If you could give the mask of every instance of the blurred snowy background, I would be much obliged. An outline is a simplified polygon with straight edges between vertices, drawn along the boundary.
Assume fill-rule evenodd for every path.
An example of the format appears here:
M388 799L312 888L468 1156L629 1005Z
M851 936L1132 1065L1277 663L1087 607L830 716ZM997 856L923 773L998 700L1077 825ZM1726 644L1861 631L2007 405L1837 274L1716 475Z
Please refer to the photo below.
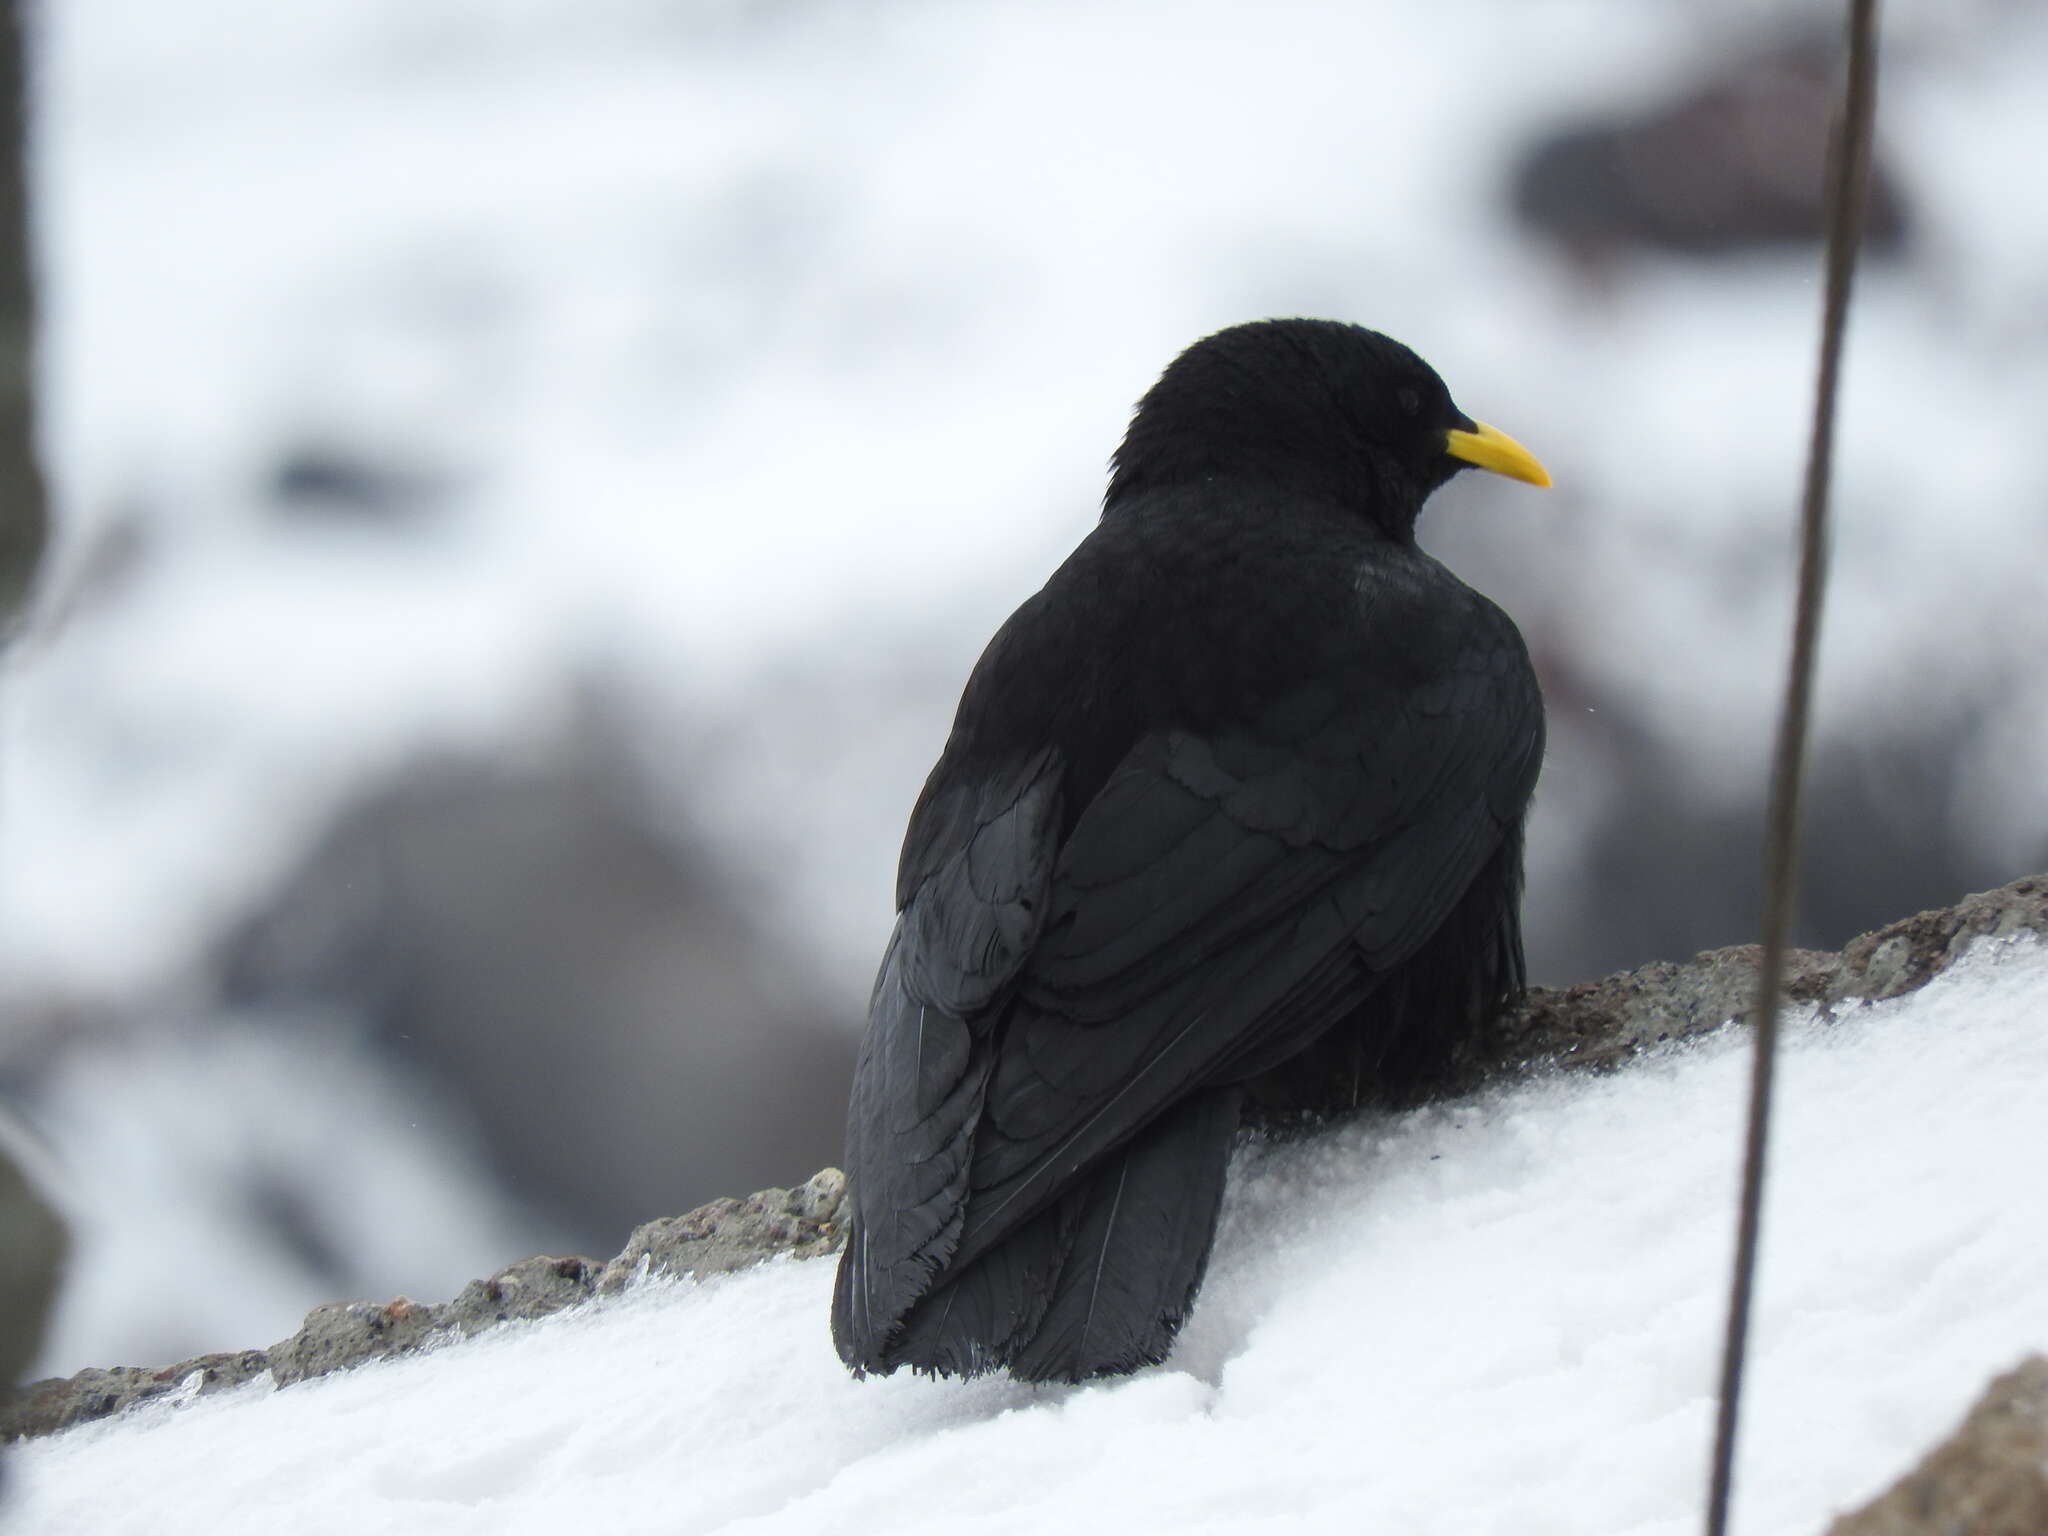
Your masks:
M63 1162L82 1250L44 1369L159 1361L282 1338L318 1300L408 1292L433 1298L530 1251L614 1251L634 1221L809 1173L838 1155L840 1093L889 912L896 839L980 644L1088 528L1129 405L1179 347L1219 325L1276 313L1348 317L1395 333L1437 364L1464 406L1529 443L1559 483L1544 496L1467 476L1432 506L1424 542L1518 617L1543 670L1554 735L1533 833L1527 919L1535 977L1554 983L1752 935L1763 775L1788 621L1787 558L1810 386L1820 265L1806 234L1835 5L1614 0L1232 5L1086 0L47 0L37 42L46 440L62 532L38 619L0 675L0 1087ZM1888 191L1851 338L1802 940L1816 945L2048 864L2048 609L2038 596L2048 534L2048 184L2038 175L2048 11L2025 0L1895 0L1889 11L1880 135Z

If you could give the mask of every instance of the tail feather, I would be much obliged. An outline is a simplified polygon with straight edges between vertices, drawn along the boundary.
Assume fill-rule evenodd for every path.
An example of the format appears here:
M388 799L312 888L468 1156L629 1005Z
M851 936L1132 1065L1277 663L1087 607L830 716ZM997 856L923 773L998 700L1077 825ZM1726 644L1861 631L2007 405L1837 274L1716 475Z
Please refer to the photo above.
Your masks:
M1238 1121L1240 1090L1228 1087L1195 1095L1165 1114L1054 1203L919 1301L888 1348L888 1368L903 1364L939 1374L971 1374L1002 1367L1021 1380L1070 1382L1129 1371L1165 1358L1204 1273L1214 1234L1228 1156Z
M907 1364L924 1373L969 1376L1007 1367L1040 1326L1072 1246L1072 1232L1063 1203L1057 1203L1021 1225L999 1243L919 1300L887 1347L885 1370Z

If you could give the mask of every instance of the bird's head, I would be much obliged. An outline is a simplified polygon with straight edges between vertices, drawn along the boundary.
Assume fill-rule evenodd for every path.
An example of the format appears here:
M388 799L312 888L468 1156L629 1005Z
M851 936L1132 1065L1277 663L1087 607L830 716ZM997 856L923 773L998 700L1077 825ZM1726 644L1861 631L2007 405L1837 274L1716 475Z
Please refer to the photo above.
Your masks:
M1540 463L1510 437L1463 414L1434 370L1407 347L1378 332L1342 322L1282 318L1235 326L1198 341L1177 358L1140 402L1114 462L1105 511L1132 495L1216 478L1239 478L1354 507L1391 537L1407 540L1425 497L1468 465L1548 487L1551 479Z

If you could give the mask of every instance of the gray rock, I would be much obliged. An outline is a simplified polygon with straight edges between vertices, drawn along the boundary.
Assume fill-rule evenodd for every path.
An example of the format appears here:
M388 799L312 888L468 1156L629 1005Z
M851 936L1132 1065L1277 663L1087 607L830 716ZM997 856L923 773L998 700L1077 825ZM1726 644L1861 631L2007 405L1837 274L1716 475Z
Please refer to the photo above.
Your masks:
M484 1280L472 1282L451 1302L441 1309L441 1323L467 1336L499 1322L542 1318L587 1299L594 1293L600 1268L585 1258L540 1256L517 1263Z
M1683 963L1657 962L1569 988L1534 988L1498 1027L1494 1038L1477 1046L1464 1064L1461 1088L1493 1080L1521 1065L1541 1063L1571 1070L1612 1070L1652 1047L1715 1032L1733 1022L1747 1024L1754 1008L1761 947L1745 945L1704 952ZM1836 956L1795 949L1788 954L1786 997L1792 1005L1825 1001L1839 970Z
M63 1223L26 1176L4 1138L0 1136L0 1390L12 1384L32 1362L41 1347L44 1325L54 1298L67 1244Z
M1967 898L1955 906L1922 912L1852 940L1843 950L1829 986L1828 1001L1838 1002L1850 999L1877 1000L1912 992L1946 970L1979 940L2048 934L2048 875L2034 875Z
M1761 948L1745 945L1704 952L1683 963L1658 962L1569 988L1534 988L1494 1034L1463 1060L1460 1088L1492 1080L1524 1064L1542 1063L1567 1069L1612 1070L1652 1046L1706 1034L1732 1023L1748 1023L1754 1007ZM1887 925L1850 942L1839 954L1794 949L1788 956L1785 996L1789 1005L1820 1005L1832 1016L1857 1005L1910 993L1943 973L1979 940L2048 934L2048 875L2035 875Z
M259 1377L270 1368L265 1350L205 1354L157 1371L128 1367L89 1369L68 1378L51 1378L29 1385L0 1404L0 1443L56 1432L71 1425L106 1417L134 1404L181 1392L200 1397Z
M311 1311L297 1334L271 1347L267 1355L276 1384L281 1387L369 1360L402 1353L423 1345L440 1327L439 1308L400 1297L383 1304L360 1301L325 1304Z
M1993 1381L1954 1434L1884 1494L1860 1510L1840 1517L1830 1526L1828 1536L2041 1536L2048 1531L2048 1357L2035 1355Z
M846 1177L839 1169L829 1167L794 1189L763 1191L744 1200L719 1199L683 1216L659 1219L636 1228L624 1250L606 1266L597 1287L604 1293L616 1292L637 1277L649 1274L707 1277L742 1269L780 1253L805 1259L836 1252L844 1243Z
M420 1350L441 1339L471 1336L503 1323L546 1317L650 1274L707 1277L736 1271L780 1254L806 1258L836 1251L843 1241L842 1210L847 1182L837 1169L827 1169L793 1189L767 1189L744 1199L719 1199L682 1216L644 1224L621 1254L603 1266L581 1257L534 1256L469 1285L452 1301L436 1305L400 1297L383 1304L354 1300L315 1307L298 1333L268 1349L202 1356L158 1371L127 1367L94 1369L30 1384L0 1402L0 1442L51 1433L172 1394L204 1395L269 1375L279 1388L370 1361Z
M452 1301L440 1305L420 1303L402 1296L382 1305L361 1301L323 1305L310 1313L299 1332L266 1352L276 1384L281 1387L371 1360L410 1352L443 1337L467 1337L503 1322L543 1318L588 1299L594 1293L599 1267L583 1257L536 1256L510 1266L485 1279L472 1282Z
M858 1031L812 991L800 947L765 930L714 852L686 832L637 765L631 730L598 698L556 755L535 764L417 761L343 814L280 889L264 893L212 962L226 1003L318 1027L359 1020L381 1050L434 1082L475 1126L504 1179L552 1220L556 1251L610 1251L637 1222L812 1169L837 1156Z

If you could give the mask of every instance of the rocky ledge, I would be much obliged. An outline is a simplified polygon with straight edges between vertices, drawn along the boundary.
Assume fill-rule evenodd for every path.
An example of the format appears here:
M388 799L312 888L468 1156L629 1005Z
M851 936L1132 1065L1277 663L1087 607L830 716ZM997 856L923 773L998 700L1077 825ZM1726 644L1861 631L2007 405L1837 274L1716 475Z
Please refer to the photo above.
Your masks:
M475 1333L504 1322L547 1316L648 1275L713 1277L780 1255L804 1258L834 1253L843 1242L846 1180L829 1168L800 1186L719 1201L638 1227L622 1253L604 1264L580 1257L532 1257L467 1286L454 1300L437 1305L409 1300L336 1302L314 1309L297 1335L269 1348L202 1356L160 1369L114 1367L25 1385L0 1405L0 1443L54 1431L166 1395L197 1396L270 1374L279 1387L353 1365ZM1647 1050L1748 1020L1754 1006L1759 950L1753 944L1705 952L1684 963L1657 962L1597 981L1559 989L1536 989L1461 1063L1452 1091L1466 1091L1537 1069L1610 1071ZM1793 1006L1820 1007L1827 1015L1913 991L1942 973L1977 941L2048 932L2048 876L2043 874L1896 922L1853 941L1838 953L1796 951L1788 958L1787 997Z
M88 1370L23 1386L0 1406L0 1444L106 1416L129 1406L173 1394L189 1399L270 1374L280 1387L377 1358L408 1352L444 1339L467 1337L504 1322L542 1318L650 1275L710 1277L750 1266L776 1254L806 1257L838 1251L846 1180L836 1169L827 1169L793 1189L769 1189L744 1199L719 1199L681 1216L659 1219L638 1227L621 1253L604 1264L580 1257L532 1257L468 1285L454 1300L438 1305L400 1297L382 1304L363 1301L329 1303L313 1310L297 1334L269 1348L203 1355L160 1369L121 1367Z

